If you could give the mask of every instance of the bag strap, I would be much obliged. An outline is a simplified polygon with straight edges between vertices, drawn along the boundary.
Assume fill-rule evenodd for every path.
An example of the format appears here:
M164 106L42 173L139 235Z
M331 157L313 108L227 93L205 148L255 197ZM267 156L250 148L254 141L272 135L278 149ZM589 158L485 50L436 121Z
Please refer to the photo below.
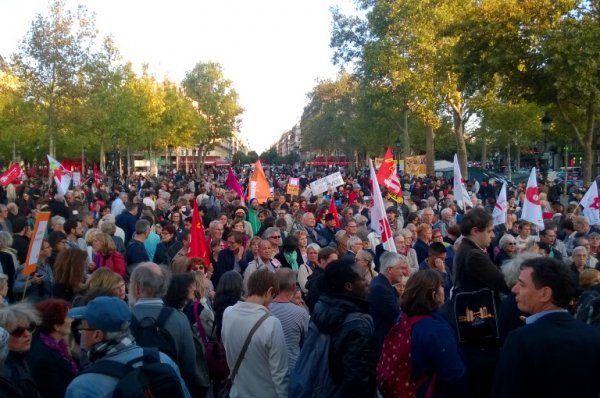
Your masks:
M88 368L79 373L79 375L89 373L96 373L105 375L120 379L126 375L131 369L130 365L111 360L99 360L93 364Z
M266 313L258 320L250 331L244 343L243 347L232 371L230 377L230 381L232 384L240 365L243 359L248 348L252 338L256 331L261 325L270 315L269 313Z
M207 336L198 313L199 302L195 301L193 305L193 312L196 324L196 327L202 339L203 345L204 343L205 346L208 341Z

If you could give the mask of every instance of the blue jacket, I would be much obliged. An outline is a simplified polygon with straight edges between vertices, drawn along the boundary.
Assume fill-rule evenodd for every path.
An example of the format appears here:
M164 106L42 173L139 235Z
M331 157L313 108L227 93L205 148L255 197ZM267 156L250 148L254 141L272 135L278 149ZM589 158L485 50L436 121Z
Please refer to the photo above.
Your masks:
M107 375L95 373L87 373L78 376L70 383L65 394L65 398L107 398L112 397L112 394L119 380L113 377ZM100 359L99 361L106 360L112 360L122 363L126 363L134 359L143 355L143 349L135 345L133 345L115 354ZM176 365L166 354L160 353L161 362L173 367L179 377L182 388L186 397L191 397Z
M25 290L25 296L27 300L33 303L37 303L52 297L53 281L53 272L49 265L45 264L38 264L35 273L43 277L43 281L41 284L37 285L32 284L28 277L23 275L24 263L18 267L18 268L15 274L15 280L13 288L14 297L19 300L23 297L23 293Z
M118 227L122 228L125 234L124 242L126 246L132 238L135 233L135 225L137 220L135 216L128 211L124 211L120 214L115 217L115 223Z
M457 338L450 326L439 313L433 312L431 318L422 319L413 325L411 333L411 351L413 380L418 380L424 376L436 375L435 387L433 397L466 397L466 369L458 350ZM417 397L422 397L427 389L428 381L417 392Z

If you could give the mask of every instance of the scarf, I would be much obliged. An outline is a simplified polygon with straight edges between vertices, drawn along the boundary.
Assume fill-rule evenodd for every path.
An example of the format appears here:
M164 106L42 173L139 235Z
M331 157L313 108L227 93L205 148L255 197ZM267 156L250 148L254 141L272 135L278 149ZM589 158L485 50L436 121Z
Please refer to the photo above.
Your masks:
M132 337L128 334L120 340L109 340L100 342L91 347L90 351L88 353L88 358L92 363L104 357L112 355L117 353L133 345L134 341Z
M298 271L297 254L296 250L291 252L283 252L285 258L288 263L291 267L293 271Z
M73 375L77 375L78 371L77 365L70 354L67 344L63 339L57 340L46 334L41 333L39 334L41 342L45 345L50 349L59 353L70 365L71 371Z

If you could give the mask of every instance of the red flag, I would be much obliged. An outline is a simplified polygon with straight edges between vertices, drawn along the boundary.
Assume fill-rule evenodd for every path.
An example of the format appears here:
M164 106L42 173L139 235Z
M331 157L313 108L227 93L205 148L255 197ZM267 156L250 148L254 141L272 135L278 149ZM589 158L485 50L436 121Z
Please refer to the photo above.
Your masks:
M97 187L98 187L99 179L98 171L96 163L94 161L93 170L94 186Z
M197 201L193 200L192 224L190 230L190 239L187 257L198 257L204 259L206 267L210 267L210 260L209 249L206 241L203 227L198 208Z
M21 176L22 172L21 168L20 167L17 163L15 163L1 175L0 176L0 185L4 187L6 186Z
M395 202L401 203L403 199L402 188L400 181L397 174L396 167L391 149L389 146L377 174L377 182L385 187L390 194L390 196Z
M340 222L337 210L337 207L335 203L335 199L332 194L328 212L331 214L333 214L335 218L335 226L338 228L340 228Z
M240 199L245 202L245 198L241 187L231 168L229 168L228 174L226 182L226 185L237 193Z

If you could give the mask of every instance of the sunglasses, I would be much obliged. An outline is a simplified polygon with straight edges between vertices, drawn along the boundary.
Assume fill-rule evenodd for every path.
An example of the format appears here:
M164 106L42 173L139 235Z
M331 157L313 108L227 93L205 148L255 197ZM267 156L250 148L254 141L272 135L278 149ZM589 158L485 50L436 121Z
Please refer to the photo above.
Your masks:
M271 236L269 238L275 239L279 239L282 237L280 236Z
M25 333L27 331L31 333L35 330L36 326L36 323L32 323L27 327L20 326L16 328L11 332L10 333L11 336L16 337L22 337Z

